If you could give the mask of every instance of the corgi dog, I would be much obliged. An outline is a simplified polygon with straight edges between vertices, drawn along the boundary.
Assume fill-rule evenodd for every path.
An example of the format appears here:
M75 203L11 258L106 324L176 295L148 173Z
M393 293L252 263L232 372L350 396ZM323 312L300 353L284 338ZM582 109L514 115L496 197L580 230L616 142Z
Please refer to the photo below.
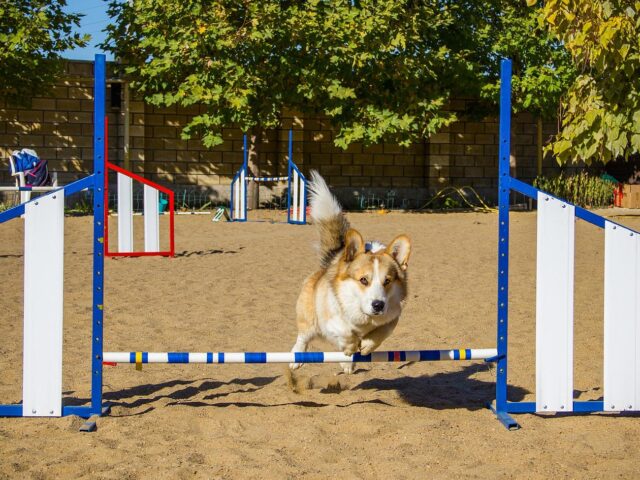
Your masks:
M312 340L319 337L324 338L349 357L358 351L365 356L375 350L392 333L398 322L407 294L407 267L411 249L410 239L405 235L396 236L387 247L377 242L366 243L359 232L351 228L337 200L332 194L323 178L315 171L311 171L311 181L309 185L309 196L312 220L319 230L320 238L320 269L305 280L296 305L296 313L298 333L292 352L305 352ZM353 373L354 363L341 363L344 373ZM294 370L302 365L293 362L289 367Z

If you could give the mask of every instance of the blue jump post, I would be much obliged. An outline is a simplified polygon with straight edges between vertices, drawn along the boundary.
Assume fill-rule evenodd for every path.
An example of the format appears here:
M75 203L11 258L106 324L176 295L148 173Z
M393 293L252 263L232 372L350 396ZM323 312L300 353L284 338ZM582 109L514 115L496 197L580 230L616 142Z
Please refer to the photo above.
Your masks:
M91 414L98 415L105 413L109 408L102 405L103 362L104 298L104 240L105 230L104 226L105 210L103 191L105 184L105 123L106 65L105 55L98 53L95 57L94 72L94 137L93 212L94 229L93 250L93 290L92 313L92 363Z
M499 190L498 265L497 332L497 363L496 400L493 408L499 420L509 429L518 429L519 425L507 412L507 355L508 345L509 265L509 219L510 197L510 144L511 122L511 86L512 64L511 59L502 59L501 66L500 106L499 141L499 179L498 186Z

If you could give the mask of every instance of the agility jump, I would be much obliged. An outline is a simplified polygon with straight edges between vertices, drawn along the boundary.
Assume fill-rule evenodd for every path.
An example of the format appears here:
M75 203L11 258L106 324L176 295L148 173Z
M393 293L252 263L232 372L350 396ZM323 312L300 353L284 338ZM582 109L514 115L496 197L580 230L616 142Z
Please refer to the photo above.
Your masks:
M25 283L23 397L22 404L0 406L0 416L47 416L76 415L84 417L106 413L109 405L103 404L103 362L143 363L283 363L376 362L462 360L480 360L497 363L496 400L491 406L500 421L509 429L519 428L509 413L631 411L640 411L640 299L640 234L536 189L509 176L511 61L502 60L500 133L497 340L496 349L431 350L383 352L348 357L339 352L270 353L266 352L223 353L219 352L103 352L104 302L104 209L102 192L105 176L104 141L105 56L97 54L95 63L94 174L30 202L0 213L0 223L25 215ZM93 290L92 313L91 406L62 406L62 306L64 197L87 188L94 190ZM511 189L538 200L538 223L536 351L536 402L511 402L507 398L508 337L509 195ZM595 401L574 401L573 396L573 280L574 220L576 216L605 230L604 369L604 399ZM45 231L49 242L39 242Z
M287 222L291 224L306 224L306 209L307 203L306 194L307 180L293 161L293 130L290 128L288 139L288 171L287 176L248 176L248 159L247 136L243 134L243 164L234 177L231 184L230 209L232 221L243 222L247 221L247 181L266 182L288 181L287 204Z
M640 410L640 282L640 234L577 206L567 203L510 176L511 91L512 61L505 59L501 64L499 151L499 233L498 251L497 360L496 401L490 406L500 421L509 429L520 428L509 413L521 413L629 411ZM512 190L538 201L537 239L536 328L536 402L512 402L507 399L508 371L509 197ZM573 397L573 302L574 280L574 225L576 217L605 230L604 327L604 399L595 401L576 401Z
M9 417L34 416L50 417L75 415L86 418L106 413L109 406L103 403L103 363L108 362L156 363L163 359L168 363L195 363L198 359L204 363L260 363L289 362L297 357L308 363L386 361L410 361L471 360L495 356L495 350L469 350L402 352L375 352L370 356L355 355L349 358L340 352L268 353L203 353L199 354L183 352L158 354L141 352L107 353L103 352L104 306L105 205L104 193L106 172L105 101L105 79L106 63L104 55L96 55L95 63L94 106L94 173L44 196L0 213L0 224L25 214L25 263L23 397L21 404L0 405L0 415ZM94 229L93 252L92 347L91 370L91 406L62 406L63 253L64 203L65 197L86 189L94 190L93 219ZM39 241L44 235L48 242Z
M108 118L105 116L105 172L104 195L105 221L105 255L111 257L168 256L173 257L175 253L174 224L175 211L174 202L174 192L158 184L133 173L109 162L108 155ZM144 251L136 251L134 247L133 230L133 181L143 184L144 191L143 204L144 226ZM108 209L109 175L110 170L117 174L117 201L118 221L117 252L109 250L109 214ZM168 239L169 246L167 250L160 250L159 197L160 192L164 193L168 199L169 214Z
M77 415L83 417L105 413L108 408L102 403L102 357L104 306L104 231L105 209L104 201L105 169L105 121L106 62L104 55L96 55L94 69L94 139L93 143L94 161L94 173L48 194L0 213L0 223L25 215L24 280L23 398L21 404L0 405L0 416L46 416ZM86 189L93 190L93 257L91 357L91 406L62 406L62 363L63 289L64 201L65 197Z

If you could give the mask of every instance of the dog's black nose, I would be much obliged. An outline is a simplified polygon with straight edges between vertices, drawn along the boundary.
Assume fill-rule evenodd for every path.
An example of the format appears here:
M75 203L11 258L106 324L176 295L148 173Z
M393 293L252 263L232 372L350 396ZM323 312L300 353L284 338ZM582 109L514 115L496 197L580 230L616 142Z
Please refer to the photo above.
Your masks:
M380 300L376 300L372 302L372 307L374 311L374 312L378 313L382 311L383 310L385 306L385 302Z

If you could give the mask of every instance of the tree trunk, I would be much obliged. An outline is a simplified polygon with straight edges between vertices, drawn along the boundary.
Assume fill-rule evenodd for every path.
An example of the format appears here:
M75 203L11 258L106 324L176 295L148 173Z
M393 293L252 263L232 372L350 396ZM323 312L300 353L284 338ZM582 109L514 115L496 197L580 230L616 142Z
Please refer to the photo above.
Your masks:
M512 127L511 134L511 140L510 157L509 161L510 165L510 176L517 179L517 173L516 169L517 165L517 158L515 152L516 152L515 137L514 129Z
M543 148L543 126L542 117L539 116L537 119L537 176L541 176L542 174Z
M249 133L247 137L248 144L247 165L248 170L247 175L255 177L259 176L259 164L258 157L263 135L263 129L259 128L254 128ZM247 209L257 209L259 205L259 183L253 180L249 180L247 187Z

